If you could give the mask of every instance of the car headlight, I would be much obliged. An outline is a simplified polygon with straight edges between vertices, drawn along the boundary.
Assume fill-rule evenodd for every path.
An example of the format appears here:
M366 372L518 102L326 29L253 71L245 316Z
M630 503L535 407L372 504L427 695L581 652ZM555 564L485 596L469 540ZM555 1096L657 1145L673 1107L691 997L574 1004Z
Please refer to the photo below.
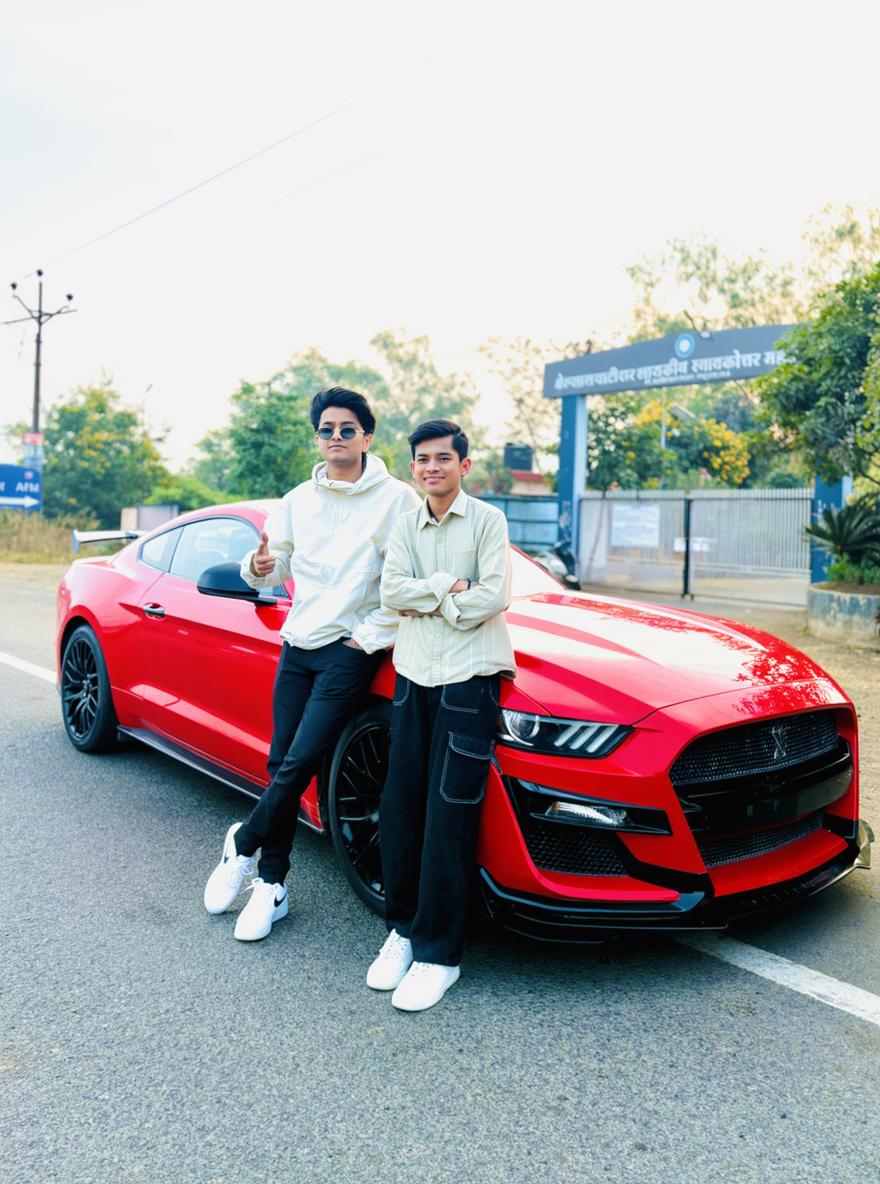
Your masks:
M538 752L599 759L609 754L632 729L624 725L578 720L562 719L503 709L501 709L497 739L500 743Z

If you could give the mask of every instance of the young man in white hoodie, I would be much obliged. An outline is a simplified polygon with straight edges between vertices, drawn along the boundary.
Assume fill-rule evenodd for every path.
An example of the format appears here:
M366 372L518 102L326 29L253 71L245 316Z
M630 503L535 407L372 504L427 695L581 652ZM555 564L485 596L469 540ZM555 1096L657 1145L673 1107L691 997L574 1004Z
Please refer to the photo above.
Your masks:
M245 878L258 870L249 901L238 917L233 936L246 941L262 939L288 911L287 877L301 796L370 684L385 651L394 643L399 615L381 604L380 579L389 536L399 516L418 507L420 499L411 487L392 477L381 460L368 454L376 422L365 397L340 387L317 393L310 409L322 462L316 465L311 478L289 491L269 515L259 548L243 557L241 577L253 588L271 587L292 577L295 583L293 606L281 631L283 643L273 694L273 734L268 762L271 782L245 821L228 828L221 859L205 886L204 903L209 913L223 913L238 896Z

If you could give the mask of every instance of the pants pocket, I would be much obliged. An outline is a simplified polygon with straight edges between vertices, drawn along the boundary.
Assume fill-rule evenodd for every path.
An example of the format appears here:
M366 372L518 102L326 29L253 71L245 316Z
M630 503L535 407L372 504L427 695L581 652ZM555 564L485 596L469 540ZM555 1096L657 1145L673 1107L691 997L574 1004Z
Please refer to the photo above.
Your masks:
M445 754L439 790L442 797L451 804L475 805L482 801L485 793L494 741L490 738L474 737L457 733L450 733L448 746Z
M396 677L392 703L394 707L400 707L404 705L409 697L411 684L406 678L398 674Z

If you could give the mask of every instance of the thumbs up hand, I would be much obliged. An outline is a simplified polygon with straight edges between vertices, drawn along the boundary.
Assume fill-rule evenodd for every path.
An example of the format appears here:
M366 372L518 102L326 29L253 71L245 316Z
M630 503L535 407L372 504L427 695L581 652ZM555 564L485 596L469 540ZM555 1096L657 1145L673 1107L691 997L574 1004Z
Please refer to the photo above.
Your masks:
M275 557L268 551L268 537L266 533L262 531L260 545L252 557L251 562L251 569L254 575L261 577L265 577L271 574L275 566Z

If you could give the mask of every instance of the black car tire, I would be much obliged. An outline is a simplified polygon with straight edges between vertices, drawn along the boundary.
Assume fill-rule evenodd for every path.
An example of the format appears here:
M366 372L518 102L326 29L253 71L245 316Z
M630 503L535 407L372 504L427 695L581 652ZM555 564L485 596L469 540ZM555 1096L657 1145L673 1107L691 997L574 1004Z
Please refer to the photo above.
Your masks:
M117 746L117 718L113 704L105 660L95 633L88 625L79 625L65 643L61 666L61 702L64 725L71 743L80 751L90 753L109 751Z
M327 804L328 824L336 856L343 872L357 895L372 911L382 914L384 899L378 828L378 808L387 769L391 714L391 703L381 702L365 708L351 721L342 734L333 755L328 780Z

